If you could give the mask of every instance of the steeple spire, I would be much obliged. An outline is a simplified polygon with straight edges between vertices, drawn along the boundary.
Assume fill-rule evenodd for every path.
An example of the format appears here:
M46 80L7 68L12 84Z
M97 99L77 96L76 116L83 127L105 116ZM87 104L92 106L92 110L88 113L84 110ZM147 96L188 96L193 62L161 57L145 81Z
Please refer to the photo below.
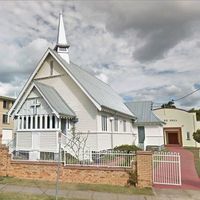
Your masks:
M67 41L66 38L65 30L63 20L62 11L59 15L59 22L58 29L57 42L55 48L54 48L58 53L65 61L69 63L70 62L69 59L69 50L68 50L70 46Z

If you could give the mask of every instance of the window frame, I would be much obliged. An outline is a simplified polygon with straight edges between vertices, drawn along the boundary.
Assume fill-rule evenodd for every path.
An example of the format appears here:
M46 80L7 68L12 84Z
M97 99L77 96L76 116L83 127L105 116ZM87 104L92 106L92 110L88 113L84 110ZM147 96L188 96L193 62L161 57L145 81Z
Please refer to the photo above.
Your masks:
M3 100L3 108L5 109L9 109L9 102L7 100Z
M114 117L114 132L118 132L119 130L119 121L118 117Z
M8 119L8 115L7 114L3 114L2 117L2 123L5 124L9 124ZM4 117L6 117L6 121L5 118ZM5 121L4 122L4 120L5 120Z
M190 133L188 130L186 133L186 140L191 140Z
M126 122L128 121L124 120L123 121L123 132L127 132L127 123Z
M101 129L103 132L107 132L108 130L108 119L107 115L101 115Z

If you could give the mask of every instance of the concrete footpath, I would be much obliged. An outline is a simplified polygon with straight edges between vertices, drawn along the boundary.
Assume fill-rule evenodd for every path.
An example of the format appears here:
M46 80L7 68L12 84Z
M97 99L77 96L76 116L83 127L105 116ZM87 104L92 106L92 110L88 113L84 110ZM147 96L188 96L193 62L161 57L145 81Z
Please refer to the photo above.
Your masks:
M200 200L200 191L194 190L184 190L162 189L154 189L154 195L150 196L142 195L129 195L123 194L109 193L90 191L85 191L63 190L59 190L59 195L60 197L80 199L87 200ZM55 190L51 189L40 188L34 187L20 186L12 185L4 184L6 185L0 184L0 193L3 192L11 192L22 193L40 195L54 196L55 194Z

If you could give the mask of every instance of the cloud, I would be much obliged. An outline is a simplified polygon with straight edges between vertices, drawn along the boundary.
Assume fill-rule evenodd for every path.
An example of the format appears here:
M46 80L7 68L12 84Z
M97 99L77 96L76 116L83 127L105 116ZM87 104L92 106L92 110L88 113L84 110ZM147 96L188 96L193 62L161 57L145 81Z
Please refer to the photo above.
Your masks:
M151 61L163 58L166 52L167 52L181 41L188 37L192 34L192 26L196 20L199 22L200 12L200 2L192 2L187 4L181 1L167 1L163 2L155 1L114 1L104 2L98 3L89 3L86 5L96 10L105 15L105 24L107 29L117 36L121 36L129 31L134 37L134 33L137 33L137 36L140 40L140 44L133 53L134 58L140 61Z
M122 93L125 100L142 100L146 99L165 103L173 98L178 98L195 89L200 84L198 79L200 58L199 54L200 50L200 31L199 27L200 7L200 2L194 1L167 1L163 2L155 1L83 1L43 1L39 2L35 1L30 1L25 4L24 1L2 1L0 9L0 24L1 28L0 35L0 88L3 94L13 95L20 90L42 56L48 46L53 47L56 42L58 15L61 10L63 10L67 38L70 44L70 59L88 71L113 87L115 91ZM199 97L199 92L177 103L179 107L189 107L200 106Z

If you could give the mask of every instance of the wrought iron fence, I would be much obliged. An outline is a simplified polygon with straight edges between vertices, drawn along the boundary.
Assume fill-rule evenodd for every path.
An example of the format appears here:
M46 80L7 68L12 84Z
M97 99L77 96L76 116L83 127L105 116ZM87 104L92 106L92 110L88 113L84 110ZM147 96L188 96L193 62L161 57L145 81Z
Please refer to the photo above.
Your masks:
M82 152L77 156L71 154L66 152L64 154L64 161L65 165L91 166L104 167L114 167L129 168L132 166L132 162L136 159L135 155L136 156L135 152L128 152L130 153L125 152L109 150L101 151L87 151L89 150Z

